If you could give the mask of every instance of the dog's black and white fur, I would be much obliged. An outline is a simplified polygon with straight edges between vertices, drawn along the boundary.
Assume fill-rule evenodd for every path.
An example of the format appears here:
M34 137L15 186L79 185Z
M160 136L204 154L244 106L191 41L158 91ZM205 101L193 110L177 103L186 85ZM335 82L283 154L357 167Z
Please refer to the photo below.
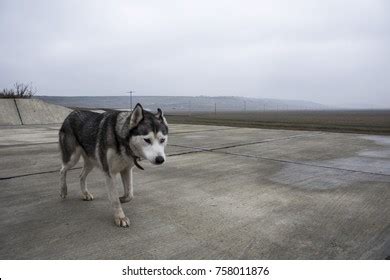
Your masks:
M129 227L129 220L122 211L121 203L129 202L133 197L132 168L136 166L142 169L137 161L143 159L149 160L152 164L162 164L166 159L164 150L168 139L168 124L160 109L154 114L143 109L138 103L132 112L107 112L102 114L86 111L77 110L70 113L63 123L59 133L59 142L62 159L62 167L60 173L60 193L62 198L66 198L67 192L66 175L68 170L74 166L82 156L84 160L84 165L80 177L80 183L83 199L88 201L93 200L93 195L87 190L86 177L94 167L98 167L103 171L110 201L114 211L114 218L116 225L123 227ZM116 175L120 173L124 189L124 195L119 197L116 187Z

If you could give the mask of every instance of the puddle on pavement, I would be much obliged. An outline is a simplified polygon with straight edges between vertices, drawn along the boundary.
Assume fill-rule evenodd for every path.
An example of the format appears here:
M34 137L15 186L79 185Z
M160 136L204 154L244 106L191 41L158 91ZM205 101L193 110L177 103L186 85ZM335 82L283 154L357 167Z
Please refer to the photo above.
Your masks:
M309 165L289 164L284 164L283 168L272 176L271 180L275 182L308 189L330 189L353 184L359 181L369 181L386 182L390 183L390 136L373 136L358 136L361 138L372 141L376 144L360 151L354 156L329 160L315 161L304 161L304 163ZM349 170L364 172L375 173L380 175L346 171ZM319 166L329 167L331 168L323 168ZM381 175L389 175L387 176L379 176Z

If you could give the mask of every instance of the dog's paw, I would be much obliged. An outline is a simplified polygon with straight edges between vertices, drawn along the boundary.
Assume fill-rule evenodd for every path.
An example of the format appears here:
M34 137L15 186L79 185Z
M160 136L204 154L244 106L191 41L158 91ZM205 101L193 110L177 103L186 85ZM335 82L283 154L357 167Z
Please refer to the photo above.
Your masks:
M65 199L67 195L67 190L65 189L66 190L62 189L61 189L60 193L60 197L63 199Z
M119 199L121 203L125 203L130 202L133 198L133 196L121 196L123 197L119 197Z
M93 199L93 195L89 192L87 192L82 195L82 199L85 201L92 201Z
M121 218L119 217L115 217L114 220L115 220L115 224L120 227L129 227L130 223L129 219L126 217Z

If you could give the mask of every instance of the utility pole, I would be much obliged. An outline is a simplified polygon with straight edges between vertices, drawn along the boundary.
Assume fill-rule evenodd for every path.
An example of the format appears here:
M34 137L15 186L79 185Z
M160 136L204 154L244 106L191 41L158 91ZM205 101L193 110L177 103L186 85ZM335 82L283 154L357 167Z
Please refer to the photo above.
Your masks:
M215 104L214 108L215 110L214 109L215 113L215 117L217 113L217 105L215 101L215 103L214 106Z
M130 92L126 92L129 93L130 107L131 112L133 108L133 93L136 91L133 90L128 91Z

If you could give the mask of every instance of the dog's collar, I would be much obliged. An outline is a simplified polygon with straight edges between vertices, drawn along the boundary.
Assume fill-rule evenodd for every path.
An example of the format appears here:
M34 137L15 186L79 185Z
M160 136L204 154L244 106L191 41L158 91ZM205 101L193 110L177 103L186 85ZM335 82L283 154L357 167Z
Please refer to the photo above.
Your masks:
M117 140L119 140L122 144L125 148L125 152L129 157L133 158L133 162L136 167L142 170L144 170L144 168L137 162L141 160L141 158L140 157L135 155L135 154L131 149L129 145L127 143L129 142L122 138L121 138Z
M131 150L129 146L126 146L126 150L129 155L133 158L134 165L138 168L142 170L144 170L144 168L137 162L141 160L141 158L135 155L133 151Z
M144 170L144 168L137 162L141 160L140 157L133 157L134 163L136 167L142 170Z

